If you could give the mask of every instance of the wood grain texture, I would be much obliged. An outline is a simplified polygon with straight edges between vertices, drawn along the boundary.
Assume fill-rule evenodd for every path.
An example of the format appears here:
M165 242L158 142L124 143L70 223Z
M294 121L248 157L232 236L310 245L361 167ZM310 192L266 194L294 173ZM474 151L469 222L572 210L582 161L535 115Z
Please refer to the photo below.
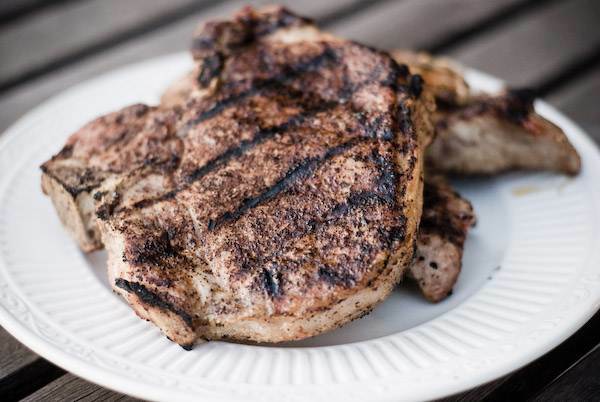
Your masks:
M456 47L448 53L465 64L505 79L511 86L536 86L543 82L544 78L555 74L574 60L583 56L600 46L600 30L598 24L600 20L600 2L593 0L568 0L570 1L552 2L539 10L524 13L506 23Z
M541 402L550 401L554 401L558 402L571 400L572 401L591 401L598 400L600 393L600 352L600 343L576 364L543 389L533 400Z
M569 85L566 86L549 96L548 100L580 125L593 137L596 142L600 144L600 64L599 64L588 73L578 78Z
M161 28L139 38L135 38L111 49L97 54L87 59L29 82L17 88L4 93L0 100L0 132L4 130L25 112L46 99L75 84L121 66L161 55L187 50L192 33L199 23L208 19L218 17L226 17L247 3L243 1L230 1L193 14L178 22ZM336 7L332 7L331 2L310 0L299 3L293 8L299 12L307 14L317 19L330 15L341 7L351 6L354 2L346 0L336 3ZM267 0L251 1L250 3L258 6L273 3ZM293 1L289 0L282 3L293 5Z
M50 1L36 0L4 0L0 2L0 16L12 13L24 8L29 8L35 5L40 4L47 3Z
M366 11L343 20L331 27L334 32L344 36L364 43L382 48L425 48L445 37L500 11L509 6L525 2L521 0L501 0L489 1L467 0L405 0L377 5Z
M129 402L140 401L137 399L123 395L88 382L71 374L67 374L45 386L22 400L25 401L54 401L58 402L67 401L74 401L89 402L93 401L120 402Z
M36 389L50 382L64 374L63 370L49 363L35 354L19 342L8 333L4 329L0 328L0 399L4 401L17 400L27 395Z
M124 2L119 0L91 0L65 4L61 7L48 8L24 20L0 28L0 82L10 81L31 71L77 52L84 48L128 31L134 30L141 25L156 21L166 14L171 13L190 5L206 3L206 0L129 0Z
M14 338L2 328L0 328L0 378L3 378L29 364L36 360L38 358L36 354L31 351Z
M68 67L48 74L41 78L30 82L6 93L0 99L0 132L6 128L25 112L42 101L76 83L123 65L160 55L187 49L192 31L200 21L218 16L226 16L248 2L232 1L191 15L175 24L163 27L147 35L134 39ZM484 2L476 0L448 0L456 7L461 6L461 13L453 13L454 18L442 18L439 12L434 12L441 4L435 0L407 0L403 1L366 2L367 7L362 11L333 24L329 28L341 35L358 35L364 42L386 40L390 47L419 47L435 42L446 33L454 32L467 24L476 24L477 19L490 15L507 6L523 0L505 0L490 2ZM281 2L297 11L317 19L325 18L337 9L352 6L354 2L346 0L336 3L336 7L332 7L332 2L313 0L298 2L289 0ZM265 0L249 2L255 6L271 2ZM439 28L441 19L447 20L444 24L444 29ZM404 18L404 22L399 22L397 18ZM390 26L393 33L389 38Z

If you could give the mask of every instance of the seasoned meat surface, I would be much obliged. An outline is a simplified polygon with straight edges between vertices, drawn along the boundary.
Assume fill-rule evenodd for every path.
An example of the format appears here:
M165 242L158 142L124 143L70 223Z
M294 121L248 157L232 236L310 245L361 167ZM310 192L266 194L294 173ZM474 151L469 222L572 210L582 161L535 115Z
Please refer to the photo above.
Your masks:
M416 281L422 293L429 301L438 302L450 294L461 270L464 244L468 231L475 224L476 220L471 204L452 189L442 176L428 176L425 181L422 218L420 223L415 260L407 272L408 277Z
M436 123L436 139L427 151L426 165L429 170L447 174L464 175L488 175L514 170L547 170L572 175L579 173L581 162L577 152L561 129L534 111L534 94L528 90L511 90L498 94L471 94L457 64L444 58L438 58L422 53L416 53L405 50L392 51L397 62L407 64L413 73L421 74L426 82L425 88L435 96L437 108L434 119Z
M62 152L47 163L68 165L75 155L81 155L81 165L94 166L104 179L86 189L91 196L101 239L109 254L109 278L115 290L124 296L140 317L154 322L171 340L188 347L198 338L274 342L304 338L337 327L368 312L392 290L412 260L422 203L422 153L433 132L428 118L434 105L410 74L385 53L320 32L313 24L278 7L258 11L246 8L233 19L206 24L194 38L193 53L199 67L196 72L197 92L183 106L150 108L134 119L124 118L125 110L102 118L122 125L100 149L85 155L86 143L100 143L88 127L68 141L73 153ZM45 164L45 174L63 188L67 180L55 176L51 167ZM131 147L132 158L115 157Z
M407 65L413 74L419 74L425 82L427 90L431 91L435 97L437 103L441 105L462 105L466 103L470 97L470 89L463 76L459 66L451 60L443 57L434 57L426 53L413 51L404 49L405 50L395 50L391 52L393 58L399 63Z
M532 94L525 90L513 90L496 96L482 95L473 97L463 106L439 108L436 119L436 139L427 152L427 165L432 171L457 174L492 174L513 170L549 170L571 175L579 173L581 166L580 157L561 128L534 112Z
M181 144L173 134L174 122L179 117L177 111L167 111L145 105L137 104L98 118L87 124L70 137L60 152L42 165L42 190L51 197L62 222L84 251L92 251L103 247L96 221L95 205L102 192L98 191L104 182L124 181L128 174L133 181L137 174L147 170L152 166L170 167L181 150Z

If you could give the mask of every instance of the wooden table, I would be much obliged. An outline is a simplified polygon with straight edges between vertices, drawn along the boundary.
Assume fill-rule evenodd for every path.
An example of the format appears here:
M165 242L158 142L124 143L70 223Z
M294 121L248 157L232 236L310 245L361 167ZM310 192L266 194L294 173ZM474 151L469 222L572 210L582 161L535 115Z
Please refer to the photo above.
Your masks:
M586 129L596 141L600 140L600 2L595 0L407 0L401 1L310 0L306 1L281 1L300 12L311 16L328 29L341 35L384 48L414 48L451 56L466 64L503 78L511 85L535 87L545 99L563 111ZM191 0L1 0L0 5L0 131L5 129L23 114L44 100L77 83L125 64L186 49L193 29L200 21L217 16L226 16L246 2L239 1ZM490 383L446 400L600 400L600 314L596 314L582 329L554 350L524 368ZM80 379L37 356L0 328L0 400L133 400L127 397Z

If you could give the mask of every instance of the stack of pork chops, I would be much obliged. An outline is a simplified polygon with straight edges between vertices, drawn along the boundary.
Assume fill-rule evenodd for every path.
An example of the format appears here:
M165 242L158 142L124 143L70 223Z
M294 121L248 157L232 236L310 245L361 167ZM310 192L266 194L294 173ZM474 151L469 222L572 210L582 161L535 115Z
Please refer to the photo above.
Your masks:
M530 91L508 91L499 95L473 94L452 62L406 51L385 52L321 32L311 21L277 6L258 10L245 8L230 20L207 22L193 38L192 53L196 67L166 91L159 106L133 105L93 120L71 136L60 152L42 165L42 188L51 198L61 221L86 253L104 247L108 253L108 276L114 290L126 299L139 316L154 323L172 340L188 349L197 338L276 342L306 338L340 326L362 316L387 297L404 276L417 282L426 299L436 302L449 295L460 271L464 240L475 219L471 205L451 188L442 175L493 174L512 169L547 169L576 175L580 168L580 158L560 129L535 113Z

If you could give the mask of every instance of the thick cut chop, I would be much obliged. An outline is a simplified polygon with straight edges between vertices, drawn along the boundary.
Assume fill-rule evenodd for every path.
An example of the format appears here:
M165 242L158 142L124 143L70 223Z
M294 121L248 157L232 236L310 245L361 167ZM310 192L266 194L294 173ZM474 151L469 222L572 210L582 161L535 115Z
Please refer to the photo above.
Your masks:
M471 204L452 189L443 177L427 175L425 179L425 192L421 225L418 233L415 259L407 272L408 279L416 281L422 294L431 302L439 302L450 294L461 270L464 243L468 230L475 222L475 217ZM416 69L423 73L433 74L432 81L426 81L425 90L429 90L437 98L457 100L457 88L464 88L466 92L461 92L466 99L468 88L458 73L446 67L446 63L436 60L433 67ZM162 105L184 105L193 95L198 85L195 80L194 73L190 72L176 81L166 90L161 99ZM432 59L426 55L414 54L414 58L424 62ZM439 71L443 72L444 79L435 79Z
M426 164L429 170L445 173L473 175L494 174L511 170L548 170L573 175L579 172L581 163L578 154L561 129L535 112L533 105L534 97L531 91L523 90L508 91L497 95L471 94L459 68L455 63L443 58L436 58L426 54L403 50L391 52L397 62L407 64L414 73L422 74L427 84L424 90L432 92L438 106L434 119L436 126L436 139L427 151Z
M513 170L547 170L573 175L579 173L581 166L580 158L575 148L571 145L562 129L533 111L533 98L528 90L515 90L496 96L475 96L466 105L439 109L436 121L436 139L427 152L427 166L433 171L457 174L492 174Z
M461 270L464 243L469 229L475 224L476 220L471 204L452 189L448 183L440 176L432 176L428 175L424 186L424 204L417 242L417 249L414 262L407 273L409 277L415 280L424 296L432 302L439 302L450 294Z
M176 163L181 147L180 141L173 136L174 121L179 117L176 111L165 111L139 104L131 106L99 118L87 124L69 138L61 151L42 165L42 190L50 196L61 221L82 249L87 252L102 248L99 230L96 224L96 202L101 193L97 190L106 182L119 182L126 186L126 179L132 180L155 165L167 168ZM152 191L149 187L145 186L146 191Z
M422 203L422 154L432 135L428 118L433 104L421 91L420 82L384 53L324 34L307 21L277 7L258 12L247 8L232 20L207 24L194 38L194 55L198 62L199 93L181 108L148 109L143 115L127 120L121 111L104 118L119 124L124 134L103 142L105 151L80 153L78 143L97 142L76 134L50 164L69 164L71 157L109 161L118 149L129 149L131 140L143 143L149 135L148 147L140 147L126 169L97 166L98 175L106 175L93 189L86 188L95 204L96 223L109 256L109 278L115 290L124 296L140 317L152 321L171 339L182 345L191 345L197 338L273 342L305 338L337 327L364 314L390 293L412 260ZM46 176L55 177L51 168L45 167Z

